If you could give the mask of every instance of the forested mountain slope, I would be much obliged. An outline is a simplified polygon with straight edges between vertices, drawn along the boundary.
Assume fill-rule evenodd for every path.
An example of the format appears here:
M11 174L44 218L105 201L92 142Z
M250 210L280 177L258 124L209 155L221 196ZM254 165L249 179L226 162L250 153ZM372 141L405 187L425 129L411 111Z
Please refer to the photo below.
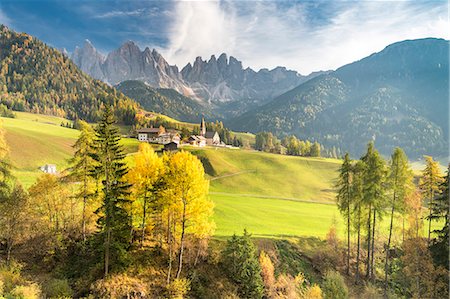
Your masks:
M48 114L65 117L72 119L79 118L91 121L97 120L100 115L100 111L105 104L113 105L119 119L123 122L128 124L132 123L139 105L103 82L93 79L83 72L67 57L55 49L28 34L15 32L0 24L0 82L1 102L14 110Z
M412 157L418 157L424 154L429 154L437 156L447 155L448 141L449 42L442 39L409 40L392 44L380 52L340 68L334 72L315 78L278 97L269 103L228 122L229 126L236 130L244 130L254 132L266 130L271 131L279 135L294 134L301 138L315 139L326 146L337 146L359 156L368 140L374 140L377 146L383 154L389 154L394 146L400 146Z

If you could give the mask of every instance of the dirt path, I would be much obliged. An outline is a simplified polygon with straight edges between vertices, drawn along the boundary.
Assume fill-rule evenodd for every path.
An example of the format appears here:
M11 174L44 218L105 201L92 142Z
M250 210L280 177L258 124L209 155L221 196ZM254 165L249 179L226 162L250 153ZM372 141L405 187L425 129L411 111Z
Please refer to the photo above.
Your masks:
M328 202L313 200L308 200L296 198L287 197L271 196L267 195L247 194L225 193L227 192L209 192L209 194L216 195L223 195L235 197L250 197L259 198L276 199L292 201L298 202L311 203L321 204L330 205L335 205L335 203L333 202Z
M211 178L210 181L212 181L220 179L234 176L242 174L256 172L256 170L245 170L247 171L242 171L234 173L229 174L216 177Z

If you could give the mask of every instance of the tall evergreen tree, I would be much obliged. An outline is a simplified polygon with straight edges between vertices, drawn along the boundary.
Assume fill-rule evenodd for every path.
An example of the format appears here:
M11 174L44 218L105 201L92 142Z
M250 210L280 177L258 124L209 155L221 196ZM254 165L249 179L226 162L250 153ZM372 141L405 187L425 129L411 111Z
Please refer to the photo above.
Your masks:
M80 188L77 197L83 199L82 218L82 232L83 240L86 241L86 209L88 200L94 196L92 189L92 176L94 168L94 161L92 158L94 142L94 132L90 125L83 121L78 121L77 124L81 129L81 133L74 146L75 151L74 156L71 161L72 167L72 171L70 175L70 179L81 182Z
M431 213L430 220L442 221L443 225L441 229L437 229L432 232L437 233L437 238L433 242L430 248L434 259L437 264L445 267L449 270L449 212L450 208L449 203L450 199L449 194L449 186L450 164L449 164L445 178L440 187L441 192L440 196L435 199L431 208Z
M230 279L234 281L239 286L239 294L241 298L262 298L264 288L261 273L261 269L256 252L256 248L251 240L251 236L245 229L243 237L234 235L227 242L226 248L222 254L222 262Z
M392 235L394 216L395 210L404 210L406 196L413 190L413 181L412 183L413 175L411 170L409 167L407 157L401 148L396 148L391 157L391 162L389 171L388 182L391 197L390 210L391 208L390 219L390 225L387 245L385 249L386 253L385 262L385 273L384 290L385 298L387 295L389 264L389 253Z
M363 156L361 160L365 163L365 169L363 177L363 200L368 209L367 228L368 233L367 244L368 249L366 274L367 278L373 278L374 248L374 241L376 229L377 213L379 218L384 209L385 177L385 164L372 142L369 142L366 156Z
M351 217L352 195L351 191L352 187L352 168L351 161L348 154L346 152L343 163L339 171L339 176L338 180L337 185L338 190L336 199L338 207L340 211L347 219L347 253L346 270L348 276L350 273L350 239Z
M440 168L439 162L433 160L433 158L429 156L424 156L426 165L422 173L422 179L420 185L421 190L424 194L424 198L428 200L429 213L428 220L428 242L430 242L431 234L432 209L434 197L440 192L439 187L443 180Z
M359 283L360 275L360 267L361 235L361 227L363 223L363 217L364 217L362 208L363 202L363 175L365 168L364 163L358 160L352 168L352 186L351 190L353 205L353 212L354 216L353 225L356 230L357 234L357 246L356 269L356 277L355 279L357 284Z
M103 241L104 269L104 277L108 276L111 260L120 263L124 261L131 237L130 233L131 229L130 217L127 211L127 206L130 202L128 198L130 185L125 181L124 177L128 171L127 167L124 161L125 155L121 145L119 145L120 137L118 129L114 125L115 121L112 111L110 107L106 107L102 118L95 131L94 151L90 157L95 160L96 164L93 171L93 175L100 175L102 182L102 202L96 213L100 216L97 222Z

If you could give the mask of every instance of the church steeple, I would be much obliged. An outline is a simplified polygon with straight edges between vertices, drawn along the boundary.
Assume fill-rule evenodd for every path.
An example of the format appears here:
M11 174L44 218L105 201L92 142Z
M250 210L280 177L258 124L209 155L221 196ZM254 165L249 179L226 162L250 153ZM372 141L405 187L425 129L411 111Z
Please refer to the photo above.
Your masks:
M200 126L200 134L201 136L205 136L206 134L206 128L205 121L203 116L202 114L202 118Z

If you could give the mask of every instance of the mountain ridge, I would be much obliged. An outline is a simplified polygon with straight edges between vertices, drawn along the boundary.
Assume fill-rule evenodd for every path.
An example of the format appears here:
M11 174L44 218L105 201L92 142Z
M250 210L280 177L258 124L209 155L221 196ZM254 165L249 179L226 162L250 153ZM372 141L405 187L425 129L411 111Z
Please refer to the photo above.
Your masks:
M283 94L266 104L228 121L227 124L234 130L245 129L251 132L270 131L280 136L294 134L301 138L309 137L327 146L338 146L349 151L356 156L364 150L364 145L370 140L374 140L383 154L388 155L395 146L402 146L411 157L418 157L424 154L441 155L448 155L448 56L449 42L442 39L423 39L402 41L388 46L379 52L339 68L335 71L317 77Z

